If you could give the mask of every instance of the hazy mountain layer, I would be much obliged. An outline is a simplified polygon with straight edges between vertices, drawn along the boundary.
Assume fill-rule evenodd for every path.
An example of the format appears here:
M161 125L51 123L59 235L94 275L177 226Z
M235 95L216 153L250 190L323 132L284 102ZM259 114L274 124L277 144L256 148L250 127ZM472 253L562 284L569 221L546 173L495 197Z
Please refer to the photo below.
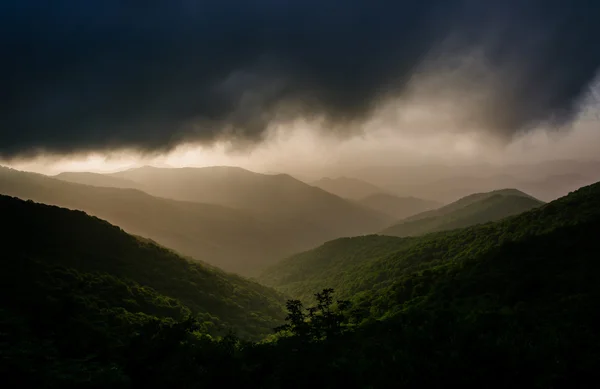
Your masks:
M551 201L566 195L582 186L589 185L600 180L600 161L552 160L533 164L505 165L478 164L453 166L449 165L382 166L368 166L340 172L328 172L328 174L344 174L345 176L367 181L377 186L388 189L391 193L401 196L413 196L449 203L472 193L485 192L506 188L515 188L526 192L543 201Z
M400 197L393 195L382 193L376 193L359 200L359 203L365 206L398 219L403 219L423 212L441 207L442 203L439 202L412 197Z
M139 190L97 187L70 183L40 175L1 168L0 173L0 193L41 202L85 211L120 226L128 232L149 238L180 252L224 269L244 274L255 274L263 266L288 255L321 243L331 235L328 231L324 232L316 226L298 223L279 223L264 221L246 212L218 205L178 201L155 197ZM105 176L97 175L103 181Z
M53 177L61 180L76 183L101 187L107 187L131 189L138 189L143 190L142 186L133 181L122 178L115 177L105 174L85 172L63 172Z
M416 236L428 233L466 227L487 222L499 220L503 218L521 213L543 204L544 203L522 192L512 189L473 194L441 208L412 216L382 231L381 234L397 236Z
M349 199L359 200L372 195L386 192L385 190L368 182L354 178L343 177L333 178L325 177L311 183L311 185L318 187L326 191L341 197Z
M228 167L186 168L172 169L145 167L116 173L111 176L128 179L142 185L153 195L181 200L219 204L245 210L262 218L300 226L298 234L314 234L313 230L319 230L322 237L332 236L339 237L370 233L389 225L389 217L304 183L286 174L270 175L255 173L240 168Z

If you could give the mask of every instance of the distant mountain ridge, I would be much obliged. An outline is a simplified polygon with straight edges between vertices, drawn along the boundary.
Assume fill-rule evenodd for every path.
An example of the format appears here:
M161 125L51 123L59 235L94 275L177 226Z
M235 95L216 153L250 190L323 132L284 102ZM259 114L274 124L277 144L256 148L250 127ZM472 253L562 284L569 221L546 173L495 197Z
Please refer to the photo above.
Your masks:
M433 216L442 216L450 213L469 205L496 195L509 196L523 197L538 200L533 197L517 189L511 188L506 189L494 190L493 191L478 193L474 193L463 197L453 202L438 208L415 215L411 216L406 220L418 220Z
M128 189L137 189L144 190L141 186L133 181L105 174L86 172L64 172L53 176L53 177L64 181L94 186L119 188Z
M179 252L227 270L246 275L256 275L262 268L285 256L314 247L332 238L374 232L389 224L389 218L287 177L277 176L255 175L242 169L214 169L218 174L231 177L233 182L214 192L212 197L195 196L193 189L186 198L197 201L183 201L157 197L136 189L102 187L101 184L120 184L132 182L141 187L145 184L118 177L81 173L68 175L71 181L83 177L86 182L100 186L83 185L41 175L2 168L0 172L0 193L73 209L80 209L118 225L131 233L152 239ZM184 172L174 171L181 175L174 183L157 184L156 190L166 195L177 194L178 188L203 188L202 180L188 179L187 174L197 172L192 169ZM298 205L283 202L299 193ZM238 181L244 186L244 178L249 188L233 188ZM201 203L202 200L214 200L217 204ZM256 178L270 184L265 187ZM239 205L237 209L222 203ZM241 199L242 204L227 200ZM225 193L229 191L235 191L229 198ZM157 190L165 186L172 191Z
M326 191L341 197L349 199L360 200L366 197L379 193L383 193L387 192L383 189L366 181L354 178L351 178L342 176L342 177L333 178L325 177L311 183L311 185L318 187Z
M359 203L365 206L394 217L398 219L403 219L423 212L441 207L443 204L439 202L412 197L401 197L384 193L376 193L359 200Z
M544 203L527 194L515 189L504 189L485 193L479 193L464 197L455 202L440 208L412 216L382 231L383 235L404 236L415 236L428 233L462 228L498 220L527 211L533 208L543 205Z
M404 166L366 166L345 172L346 176L368 181L375 185L387 189L400 196L412 196L431 199L447 203L452 202L471 193L484 192L510 187L524 191L543 201L551 201L563 196L583 186L592 184L600 180L600 160L581 161L569 160L551 160L532 164L496 165L481 163L470 165L426 165Z
M390 217L334 195L319 188L313 187L286 174L271 175L256 173L237 167L215 166L203 168L180 168L174 169L146 167L115 173L110 175L133 181L143 186L150 194L180 200L217 204L245 210L263 219L275 220L279 222L296 223L305 225L307 229L321 229L326 236L345 236L369 233L390 224Z
M257 218L247 212L218 205L179 201L152 196L139 190L91 186L67 182L42 175L22 172L5 168L0 170L0 193L45 203L84 211L107 220L131 233L152 239L179 252L227 270L247 274L253 274L264 265L304 248L310 248L319 238L320 231L314 229L314 235L298 236L294 226L275 224Z

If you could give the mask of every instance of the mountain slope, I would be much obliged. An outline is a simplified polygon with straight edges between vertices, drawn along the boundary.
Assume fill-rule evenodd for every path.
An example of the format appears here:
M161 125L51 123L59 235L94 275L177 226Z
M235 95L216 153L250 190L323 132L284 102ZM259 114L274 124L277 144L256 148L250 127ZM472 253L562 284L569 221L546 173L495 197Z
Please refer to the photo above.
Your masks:
M397 236L415 236L433 232L456 229L497 220L510 216L518 214L539 206L543 203L517 190L502 190L485 193L470 195L444 207L412 216L382 231L381 234Z
M307 299L322 288L333 287L345 298L375 291L389 286L405 275L413 273L421 269L434 267L436 263L444 263L482 256L504 245L541 235L549 234L556 229L600 220L600 183L579 190L568 196L518 215L495 222L446 232L440 232L419 237L401 238L374 236L336 240L316 249L290 257L264 272L259 279L264 283L297 297ZM369 247L361 252L359 247Z
M15 293L18 289L25 291L45 286L34 282L47 282L48 293L52 294L55 287L68 294L76 290L111 309L123 309L128 312L180 319L186 311L201 318L211 332L222 333L224 327L236 328L245 336L260 336L268 333L273 324L282 318L281 297L272 290L242 278L202 264L184 259L173 252L149 241L130 236L117 227L79 211L73 211L0 195L0 210L5 224L11 226L3 234L2 283ZM15 303L14 296L4 296L2 308L19 311L29 308ZM32 303L25 293L16 299L24 303ZM33 277L36 272L41 278Z
M321 237L319 244L333 237L338 237L371 233L389 225L389 217L331 194L323 190L306 184L288 175L268 175L251 172L240 168L228 167L184 168L174 169L146 167L112 174L112 176L128 179L142 185L153 195L181 200L218 204L244 210L262 218L298 227L297 236L316 235Z
M343 288L349 280L361 281L349 289L340 289L333 298L350 298L352 305L346 319L355 329L294 354L294 364L305 366L298 376L300 386L323 380L338 371L355 387L479 387L502 388L511 387L585 387L600 376L596 367L600 357L600 340L596 330L600 322L596 308L600 293L597 237L600 232L600 184L595 184L548 205L496 223L419 238L398 238L416 243L370 260L363 257L363 266L347 268L322 283ZM296 345L306 338L300 325L295 332ZM305 378L307 365L324 373Z
M597 236L600 231L600 183L580 190L562 199L499 222L414 238L371 236L336 240L320 248L321 258L304 258L307 271L330 258L340 266L321 267L311 278L342 287L335 295L321 293L321 306L308 309L291 300L288 325L272 341L255 344L241 343L229 335L216 342L204 337L190 321L169 322L179 303L146 291L154 310L167 310L160 320L122 309L124 305L143 300L136 294L140 289L124 281L119 284L95 274L73 281L63 272L30 272L23 264L31 260L1 262L12 268L12 273L0 272L0 278L10 292L0 295L0 374L28 387L194 387L198 385L271 389L290 388L360 388L421 387L501 388L512 387L543 388L586 387L600 378L597 367L600 356L597 307L600 294ZM30 230L28 219L45 220L50 242L55 225L68 239L70 231L54 219L37 219L11 204L17 216L10 219ZM45 258L57 250L61 262L77 263L78 250L62 249L72 243L59 240L60 248L53 244L43 246ZM70 220L65 225L74 226L93 242L75 236L76 246L91 247L90 258L96 259L95 234ZM31 255L38 251L27 237L7 245ZM68 288L76 288L76 299L64 294L66 282ZM341 297L349 298L350 303L330 303ZM132 292L117 291L116 285L125 285ZM35 279L13 275L33 274ZM119 271L136 270L120 265ZM343 291L348 280L356 281ZM109 252L121 253L114 245ZM118 262L108 255L109 264Z
M118 225L128 232L149 238L185 254L227 270L245 274L256 274L259 268L285 256L320 243L324 240L317 229L309 230L303 235L298 234L298 225L276 224L262 221L245 212L217 205L177 201L154 197L138 190L97 187L70 183L36 174L0 168L0 193L54 205L82 210Z
M377 211L391 216L397 219L403 219L420 213L438 208L443 205L439 202L412 197L403 197L382 193L376 193L359 200L360 204Z
M325 177L311 183L312 186L318 187L328 192L343 198L358 200L379 193L385 192L384 190L366 181L360 180L355 178L343 177L333 178Z

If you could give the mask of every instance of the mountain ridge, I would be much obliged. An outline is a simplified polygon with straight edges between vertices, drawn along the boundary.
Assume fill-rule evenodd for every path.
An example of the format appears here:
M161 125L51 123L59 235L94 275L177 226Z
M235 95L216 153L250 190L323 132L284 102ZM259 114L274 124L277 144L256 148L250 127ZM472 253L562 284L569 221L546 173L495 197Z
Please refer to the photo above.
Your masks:
M394 217L399 220L430 210L443 206L442 203L410 196L403 197L385 193L376 193L359 200L358 202L363 205Z
M112 174L120 177L124 177L143 185L151 194L178 200L203 202L218 204L249 211L259 216L277 220L301 221L322 229L338 236L359 235L372 232L390 223L390 217L381 213L351 202L321 189L309 185L287 174L267 175L236 167L215 166L202 168L147 168L143 170L135 169Z
M505 189L482 193L478 193L467 196L443 207L411 216L381 231L382 234L398 236L415 236L433 232L455 229L498 220L527 211L544 203L521 191L514 189Z
M340 176L336 178L324 177L318 180L310 182L310 185L320 188L328 192L344 198L358 200L377 193L386 193L385 190L375 185L360 179L343 176Z

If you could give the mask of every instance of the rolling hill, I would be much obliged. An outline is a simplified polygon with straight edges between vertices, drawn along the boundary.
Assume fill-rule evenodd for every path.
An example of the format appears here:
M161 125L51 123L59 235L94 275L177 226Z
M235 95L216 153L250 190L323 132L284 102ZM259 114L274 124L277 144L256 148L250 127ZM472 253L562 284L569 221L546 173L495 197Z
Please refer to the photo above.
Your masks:
M21 198L84 211L118 225L130 233L147 237L187 255L227 270L249 275L255 274L263 266L288 255L321 243L330 235L315 228L303 227L298 224L274 223L261 220L247 212L212 204L185 202L155 197L139 190L97 187L66 182L38 174L28 173L0 167L0 193Z
M372 195L385 192L384 190L366 181L354 178L344 177L333 178L325 177L311 183L312 186L318 187L328 192L343 198L359 200Z
M516 189L506 189L484 193L473 194L441 208L414 215L382 231L383 235L402 236L416 236L428 233L466 227L498 220L510 216L518 214L539 206L544 203Z
M360 204L377 211L391 216L397 219L402 219L427 211L441 207L444 204L434 201L411 197L401 197L389 194L381 193L376 193L359 200Z
M590 379L597 379L600 344L596 329L600 323L596 314L596 303L600 297L600 286L595 278L600 270L597 241L600 229L600 182L530 211L497 222L414 238L400 238L373 236L336 240L310 252L294 256L265 274L262 281L269 281L305 301L312 301L313 294L325 288L335 288L335 298L350 300L350 310L340 313L351 327L346 334L322 341L293 360L303 366L318 366L325 372L317 377L324 380L333 372L341 371L355 387L443 387L448 385L464 387L585 387ZM296 340L305 339L307 330L298 321L294 328Z

